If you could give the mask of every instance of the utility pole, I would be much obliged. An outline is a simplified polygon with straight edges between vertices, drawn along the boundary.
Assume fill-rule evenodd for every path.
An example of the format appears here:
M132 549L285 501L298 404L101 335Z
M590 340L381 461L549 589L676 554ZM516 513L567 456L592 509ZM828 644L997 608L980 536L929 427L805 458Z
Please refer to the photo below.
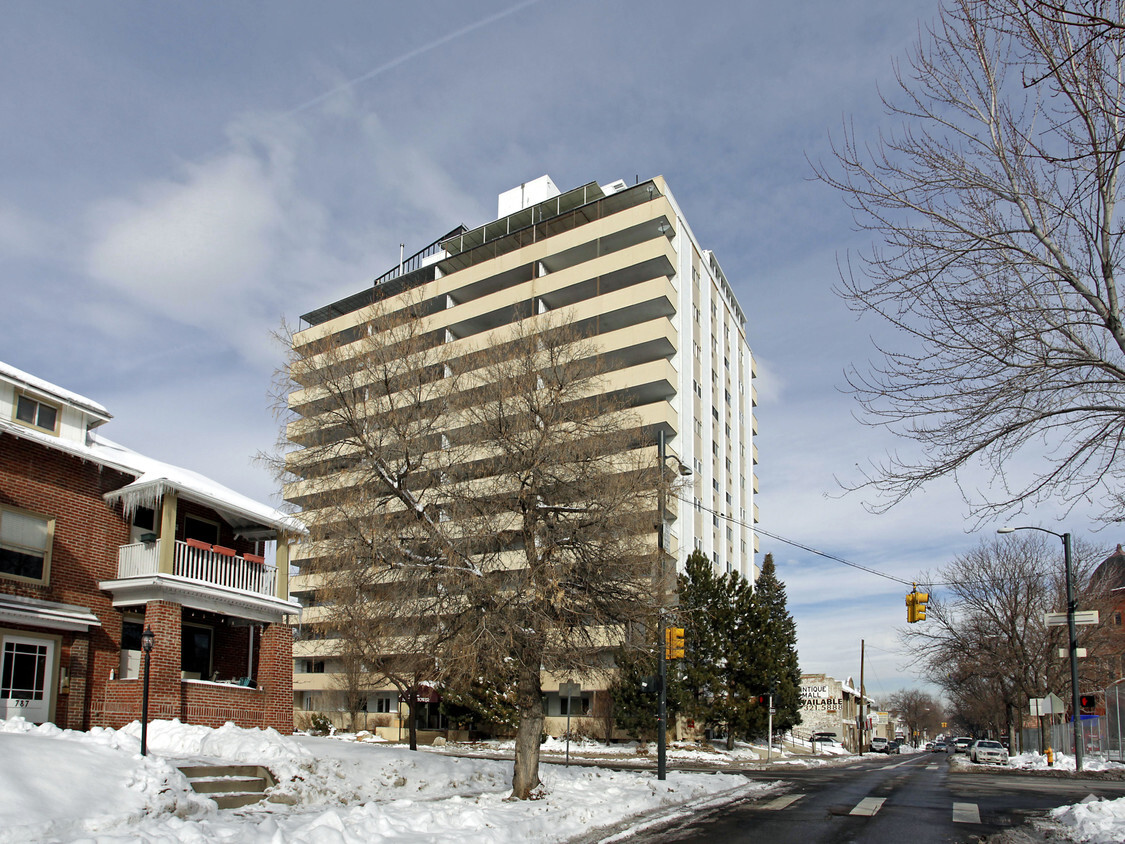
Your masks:
M861 638L861 660L860 683L860 699L858 733L859 731L859 746L858 751L861 755L867 746L866 735L867 718L866 717L866 699L864 681L865 641Z
M665 435L662 428L658 435L658 456L660 467L660 483L658 499L658 518L657 531L659 586L659 688L657 774L660 781L666 780L666 755L667 663L668 635L665 614L665 592L664 519L664 489L663 485L665 454Z

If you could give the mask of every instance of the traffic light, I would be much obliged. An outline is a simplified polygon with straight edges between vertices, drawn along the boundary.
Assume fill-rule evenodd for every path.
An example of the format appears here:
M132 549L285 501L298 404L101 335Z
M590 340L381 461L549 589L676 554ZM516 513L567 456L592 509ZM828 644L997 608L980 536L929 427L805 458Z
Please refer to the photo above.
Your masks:
M1081 695L1079 699L1080 704L1080 708L1085 710L1090 709L1094 709L1096 706L1096 695Z
M759 695L757 698L757 704L765 706L768 702L768 696L764 695Z
M685 654L684 628L675 627L665 628L666 659L672 659L683 658Z
M928 602L928 593L922 592L914 592L915 616L915 621L926 621L926 605Z
M926 605L929 598L928 593L922 592L918 592L915 586L912 592L907 594L906 598L907 616L908 623L913 623L926 620Z

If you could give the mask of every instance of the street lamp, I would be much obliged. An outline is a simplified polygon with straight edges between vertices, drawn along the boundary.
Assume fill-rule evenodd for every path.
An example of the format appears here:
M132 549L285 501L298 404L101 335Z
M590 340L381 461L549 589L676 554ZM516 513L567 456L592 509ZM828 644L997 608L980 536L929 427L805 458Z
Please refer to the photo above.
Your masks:
M659 564L659 634L658 647L659 651L658 668L659 673L658 708L657 778L662 781L666 779L667 713L667 690L668 628L665 615L665 582L666 578L665 565L665 529L666 491L664 487L664 472L667 459L665 433L662 428L658 433L658 457L660 477L658 495L657 549ZM692 470L672 455L677 462L679 475L686 477L692 475Z
M1009 534L1019 530L1033 530L1051 534L1062 540L1064 551L1065 578L1066 582L1067 620L1069 639L1069 651L1072 692L1073 735L1076 765L1076 771L1081 772L1083 768L1083 748L1080 718L1080 700L1077 655L1077 642L1075 616L1076 605L1072 577L1071 536L1069 532L1061 534L1041 527L1004 527L996 531L1001 534Z
M142 700L141 756L147 756L147 734L150 664L151 654L154 643L155 635L149 626L142 632L142 649L145 656Z

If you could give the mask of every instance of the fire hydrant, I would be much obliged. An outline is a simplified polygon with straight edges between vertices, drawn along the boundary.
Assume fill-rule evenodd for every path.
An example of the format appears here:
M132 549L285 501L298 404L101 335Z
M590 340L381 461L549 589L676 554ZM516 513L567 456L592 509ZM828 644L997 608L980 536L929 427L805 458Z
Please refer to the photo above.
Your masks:
M1046 751L1047 763L1049 767L1053 767L1054 757L1054 753L1052 748L1049 745Z

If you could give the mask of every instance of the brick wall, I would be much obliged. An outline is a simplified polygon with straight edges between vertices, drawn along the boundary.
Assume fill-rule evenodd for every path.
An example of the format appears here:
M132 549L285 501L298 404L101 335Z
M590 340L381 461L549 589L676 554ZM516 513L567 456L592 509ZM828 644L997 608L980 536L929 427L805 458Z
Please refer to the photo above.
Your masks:
M140 717L142 680L109 679L119 669L122 615L112 604L111 596L98 588L98 582L116 578L118 548L130 541L128 524L119 505L108 505L102 496L132 481L128 475L9 434L0 433L0 504L34 512L55 520L48 584L36 585L0 578L0 592L89 608L102 624L86 633L48 631L32 626L5 624L8 628L61 635L59 666L68 672L68 691L57 695L54 721L63 728L87 729L93 726L119 727ZM286 733L292 732L292 676L291 635L287 625L268 625L255 650L255 674L264 691L180 682L181 606L167 602L151 602L145 610L145 623L153 628L157 641L151 657L149 719L174 718L218 726L230 719L245 726L273 726ZM225 678L246 676L248 629L224 624L215 655L215 669ZM215 520L211 511L180 499L176 527L182 536L184 515L191 514ZM243 553L255 551L254 543L235 539L228 525L221 526L220 542Z
M102 698L110 670L117 667L120 644L121 616L112 606L109 596L97 589L97 582L116 576L118 546L128 541L128 528L119 506L110 507L101 496L132 480L129 476L14 436L0 433L0 504L25 509L55 520L48 584L42 586L0 578L0 593L84 606L96 614L102 626L87 633L64 633L59 665L69 672L69 693L58 696L55 720L63 728L84 729L92 725L88 717L92 701ZM84 644L75 650L74 641Z

